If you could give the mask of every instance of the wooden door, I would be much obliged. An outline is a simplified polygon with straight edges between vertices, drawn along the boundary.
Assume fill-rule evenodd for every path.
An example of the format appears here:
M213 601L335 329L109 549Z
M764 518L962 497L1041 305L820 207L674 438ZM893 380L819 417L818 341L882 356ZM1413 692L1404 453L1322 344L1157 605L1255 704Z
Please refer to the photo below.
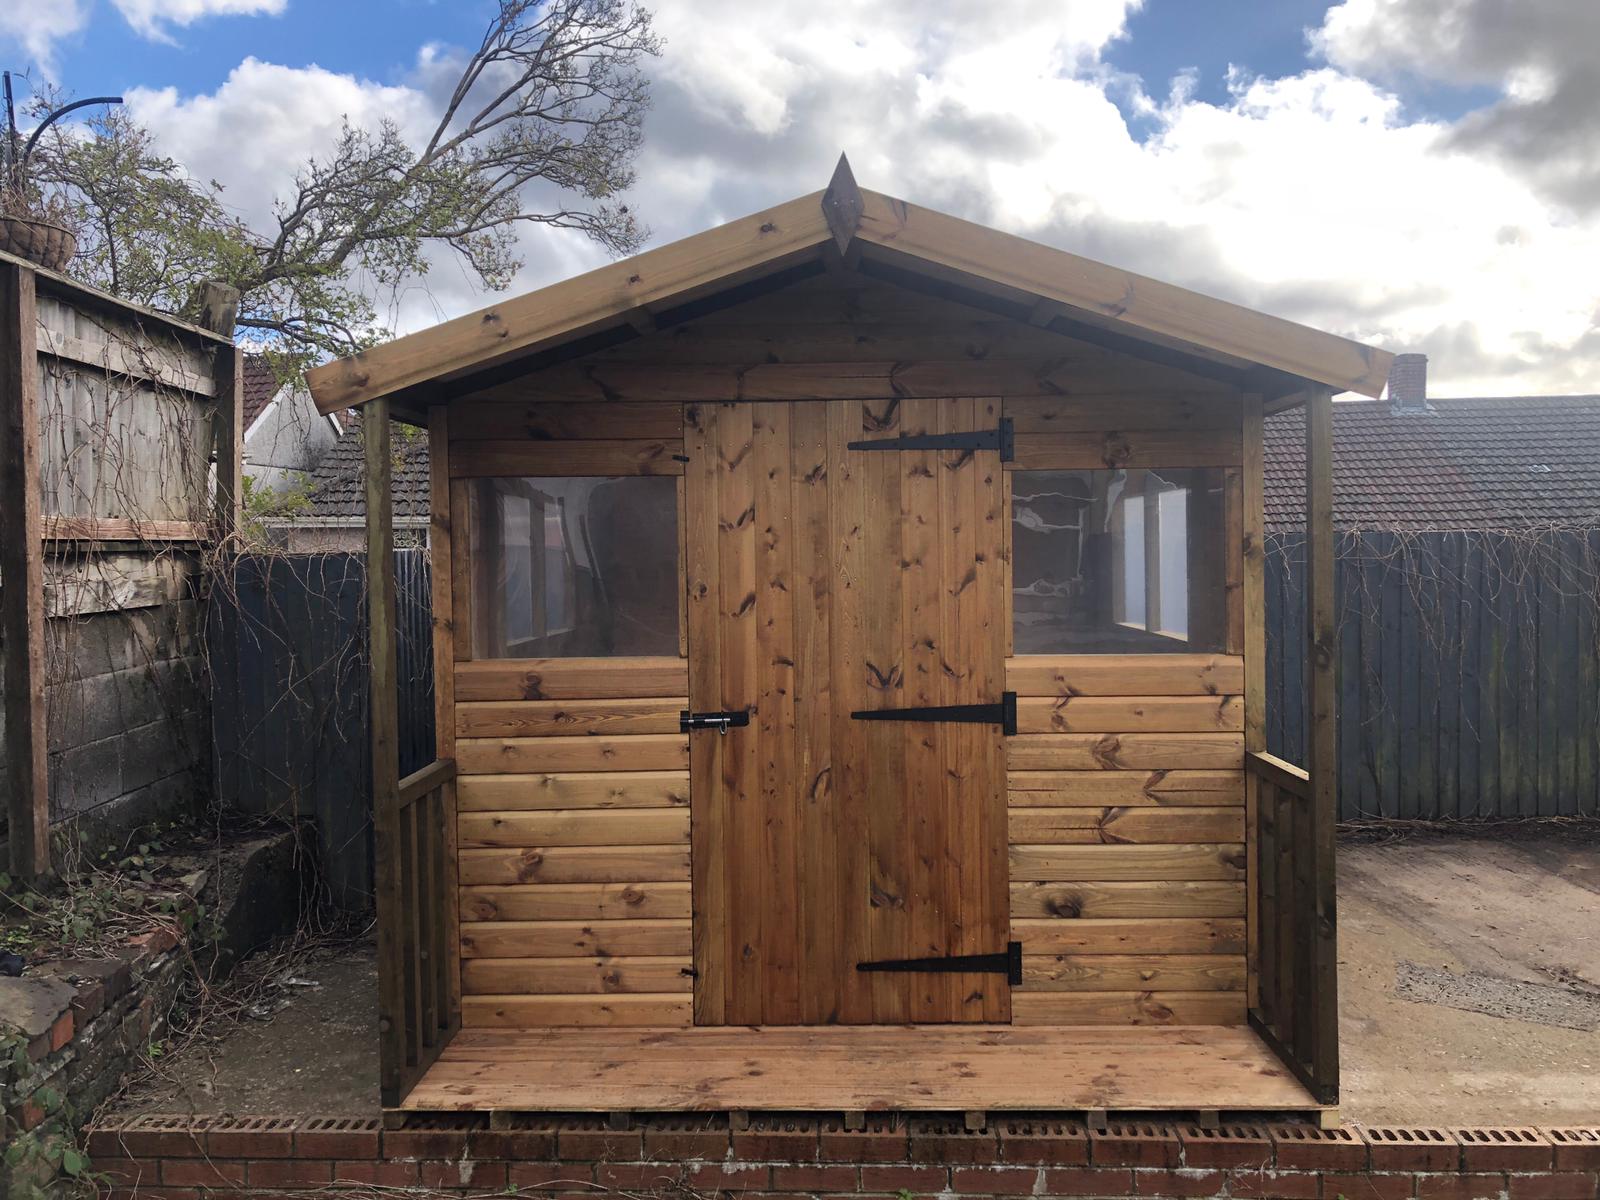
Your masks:
M997 725L853 720L857 710L997 702L1003 689L1005 555L1000 464L995 450L852 451L851 440L996 428L997 400L702 404L685 410L690 705L697 711L749 710L748 727L690 734L696 1022L702 1025L1009 1021L1010 993L1003 973L861 973L858 962L1003 952L1009 928L1002 732Z

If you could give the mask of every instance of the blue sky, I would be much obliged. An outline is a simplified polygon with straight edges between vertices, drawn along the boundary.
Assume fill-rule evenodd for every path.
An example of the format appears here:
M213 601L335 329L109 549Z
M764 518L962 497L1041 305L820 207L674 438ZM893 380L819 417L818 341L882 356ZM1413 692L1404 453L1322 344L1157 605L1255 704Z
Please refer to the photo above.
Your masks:
M821 187L842 149L868 186L1387 348L1428 352L1440 394L1600 391L1600 277L1573 264L1600 262L1600 77L1590 61L1600 33L1596 0L1225 0L928 0L914 5L866 6L852 0L646 0L666 46L649 68L655 100L629 201L660 243ZM413 140L429 136L448 65L418 69L424 46L474 46L494 5L475 0L0 0L0 65L53 77L78 96L120 91L163 149L199 178L220 180L228 203L258 230L273 230L272 205L307 158L327 150L345 119L362 126L392 119ZM381 300L390 327L402 331L480 306L491 298L463 264L440 257L427 277ZM518 290L535 287L603 263L599 248L570 232L531 226L522 236Z
M316 65L386 83L402 82L413 65L419 45L428 40L464 46L480 36L490 5L432 0L289 0L282 15L239 19L212 18L169 30L170 43L141 38L126 22L107 14L60 43L57 76L76 95L115 93L136 86L175 87L184 93L213 92L246 56L293 66ZM1307 31L1320 25L1330 5L1327 0L1148 0L1128 17L1126 35L1110 43L1103 59L1112 69L1140 77L1147 92L1163 96L1179 73L1193 73L1197 99L1225 103L1230 66L1256 76L1279 77L1302 71L1316 62L1307 45ZM1403 80L1399 92L1410 108L1449 119L1491 102L1493 88L1436 86L1414 77ZM29 64L13 43L0 57L13 71L25 70ZM1127 116L1136 118L1123 93L1112 92Z

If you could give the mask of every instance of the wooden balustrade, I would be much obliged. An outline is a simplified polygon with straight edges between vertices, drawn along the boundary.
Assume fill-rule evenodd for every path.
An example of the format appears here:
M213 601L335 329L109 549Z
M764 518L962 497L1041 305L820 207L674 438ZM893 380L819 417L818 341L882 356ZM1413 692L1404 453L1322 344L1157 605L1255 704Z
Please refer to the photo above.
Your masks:
M399 1094L404 1095L436 1059L460 1024L455 886L456 763L449 759L436 761L397 782L395 805L398 811L395 911L381 916L398 924L399 955L391 977L380 981L389 1001L386 1008L399 1023L394 1067Z
M1337 994L1327 983L1336 965L1337 947L1332 910L1320 901L1325 890L1332 890L1332 859L1320 851L1329 842L1319 824L1334 817L1318 808L1308 772L1271 755L1251 750L1245 754L1247 811L1253 814L1256 855L1258 997L1249 1014L1250 1023L1269 1042L1321 1104L1337 1103L1338 1061Z

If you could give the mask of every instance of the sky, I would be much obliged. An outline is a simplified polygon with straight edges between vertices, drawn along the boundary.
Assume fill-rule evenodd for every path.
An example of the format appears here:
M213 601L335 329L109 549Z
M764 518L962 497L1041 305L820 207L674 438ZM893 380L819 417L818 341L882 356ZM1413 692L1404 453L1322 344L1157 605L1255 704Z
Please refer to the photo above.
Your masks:
M1427 352L1434 396L1600 392L1600 71L1600 3L1584 0L932 0L893 7L841 0L646 0L665 48L648 66L654 97L630 202L659 244L822 187L843 150L862 185L1392 350ZM330 145L344 117L366 125L391 116L407 131L427 129L434 102L426 81L452 50L476 45L494 5L478 0L12 0L0 4L0 65L84 95L116 93L196 177L220 181L227 203L262 229L301 162ZM492 302L460 263L439 256L425 281L384 302L401 332ZM574 232L534 228L522 234L518 292L600 265L606 254Z

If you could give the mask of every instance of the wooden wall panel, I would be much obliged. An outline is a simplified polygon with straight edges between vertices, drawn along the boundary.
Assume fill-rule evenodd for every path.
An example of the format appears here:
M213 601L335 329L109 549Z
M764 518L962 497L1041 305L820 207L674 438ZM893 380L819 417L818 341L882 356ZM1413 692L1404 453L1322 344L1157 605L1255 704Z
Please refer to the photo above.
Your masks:
M1008 660L1007 685L1019 694L1019 736L1009 739L1008 801L1013 935L1024 944L1024 980L1012 1007L1017 1024L1238 1024L1244 1020L1247 983L1242 661L1237 655L1031 655Z
M856 777L827 748L868 732L839 714L864 705L856 639L814 591L866 580L903 547L883 545L884 516L862 508L876 457L833 452L832 444L860 434L860 400L1000 394L1017 431L1018 467L1241 465L1241 400L1221 383L848 273L817 279L486 390L451 407L451 473L682 472L682 404L707 401L851 398L851 404L797 404L788 437L793 456L817 461L793 486L795 513L783 543L756 564L760 577L793 579L794 666L776 672L697 646L703 679L765 689L777 705L770 719L796 728L795 777L833 770L832 788L784 817L832 829L815 847L845 855L871 835L849 795L903 780ZM1237 974L1244 950L1242 661L1236 654L1012 658L1006 684L1021 695L1022 734L1006 740L1012 931L1038 959L1015 999L1016 1022L1233 1022L1243 1018ZM689 931L688 744L669 722L690 689L683 659L457 663L456 682L466 1023L480 1025L689 1024L692 1000L671 973ZM717 579L720 543L756 535L735 522L757 495L683 533L689 573ZM785 952L803 975L844 931L838 913L810 913ZM780 918L790 881L731 873L699 899L709 911L737 902L737 890L757 890ZM784 677L826 670L835 682L832 706L782 700ZM942 486L900 498L941 510L959 499ZM700 766L720 770L723 739L705 738ZM994 564L1010 630L1005 555ZM748 832L752 868L762 860L762 829ZM799 503L811 485L827 488L828 504ZM928 631L948 642L965 636L958 626ZM458 658L466 658L465 619L458 622ZM816 997L797 1001L819 1020ZM697 812L694 839L710 835ZM912 596L907 620L923 617Z
M687 1024L689 1015L689 788L687 740L678 730L679 712L687 706L687 666L680 657L466 660L471 645L457 642L451 724L458 764L459 913L463 1023L469 1026ZM680 449L681 407L670 403L588 413L564 406L467 404L451 410L451 464L459 477L508 471L561 475L601 469L623 473L655 470L658 457ZM455 596L456 612L469 611L469 597ZM633 440L604 440L633 428ZM457 587L467 586L469 572L457 572Z

